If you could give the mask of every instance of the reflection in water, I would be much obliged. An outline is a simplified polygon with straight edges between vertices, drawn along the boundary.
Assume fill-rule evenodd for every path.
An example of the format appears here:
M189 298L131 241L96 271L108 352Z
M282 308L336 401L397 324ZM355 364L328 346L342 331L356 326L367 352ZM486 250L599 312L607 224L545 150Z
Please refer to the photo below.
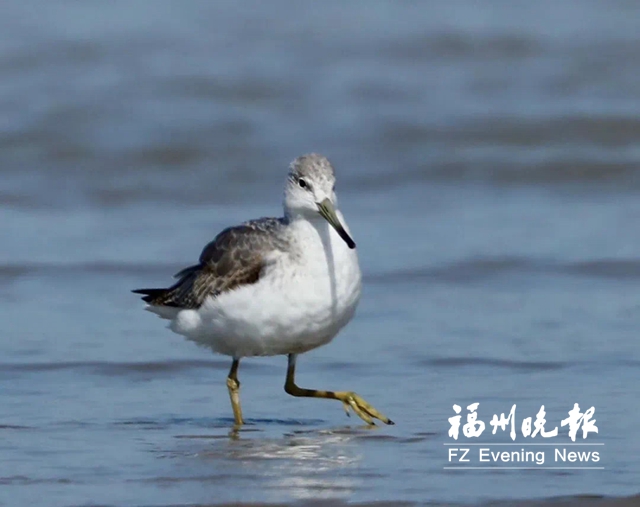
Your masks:
M243 476L247 475L260 477L261 487L265 492L265 500L275 501L283 498L283 489L289 498L303 499L320 498L347 498L357 490L361 482L358 478L362 458L354 442L358 432L342 432L330 430L306 432L298 431L286 434L279 438L266 438L261 435L257 438L244 438L238 432L233 432L234 438L227 441L217 440L205 451L198 453L199 457L208 461L215 460L227 473L234 471Z

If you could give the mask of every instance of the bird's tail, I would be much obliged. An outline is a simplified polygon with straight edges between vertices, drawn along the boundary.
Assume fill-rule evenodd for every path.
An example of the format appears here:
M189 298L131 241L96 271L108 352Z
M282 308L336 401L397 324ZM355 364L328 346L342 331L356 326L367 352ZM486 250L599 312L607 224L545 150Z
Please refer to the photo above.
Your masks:
M141 299L147 303L152 304L157 301L161 301L167 293L168 289L137 289L132 291L133 293L145 295Z

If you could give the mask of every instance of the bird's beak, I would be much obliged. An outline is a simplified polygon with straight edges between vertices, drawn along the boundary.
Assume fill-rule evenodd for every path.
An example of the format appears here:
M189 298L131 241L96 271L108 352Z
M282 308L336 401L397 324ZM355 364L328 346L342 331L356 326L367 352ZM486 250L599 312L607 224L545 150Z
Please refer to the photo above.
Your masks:
M337 232L346 243L350 249L354 249L357 245L346 231L340 221L336 213L333 203L328 198L317 204L320 215L327 220L327 221Z

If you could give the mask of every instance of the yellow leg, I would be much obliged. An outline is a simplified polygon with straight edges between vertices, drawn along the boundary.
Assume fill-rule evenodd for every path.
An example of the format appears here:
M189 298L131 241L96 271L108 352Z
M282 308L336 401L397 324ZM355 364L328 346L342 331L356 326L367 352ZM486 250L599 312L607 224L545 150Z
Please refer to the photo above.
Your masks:
M295 370L296 354L289 354L287 374L285 385L285 391L292 396L301 397L309 397L331 399L335 399L342 402L348 415L350 408L362 419L370 425L374 425L374 418L378 419L386 424L391 425L395 423L378 411L357 394L353 392L341 391L335 392L300 388L295 383Z
M229 392L230 399L234 415L235 424L239 426L243 424L243 421L239 395L240 383L237 377L237 373L239 365L239 360L234 358L227 380L227 385Z

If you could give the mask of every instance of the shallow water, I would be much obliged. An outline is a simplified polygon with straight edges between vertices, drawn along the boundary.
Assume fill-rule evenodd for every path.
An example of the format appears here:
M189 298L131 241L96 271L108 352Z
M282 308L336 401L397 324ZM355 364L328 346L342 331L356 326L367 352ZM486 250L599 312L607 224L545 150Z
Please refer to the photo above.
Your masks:
M232 2L40 5L38 13L17 5L0 7L0 317L0 505L186 505L240 501L286 502L311 499L468 503L580 495L626 496L638 493L640 442L637 437L639 365L640 199L640 69L637 62L639 4L623 0L595 2L445 2L324 4L254 3L241 9ZM283 392L286 358L245 359L240 368L243 408L249 424L234 435L225 381L229 363L169 332L128 290L170 282L172 273L194 261L203 245L225 226L257 216L278 214L286 164L297 155L312 150L327 154L337 167L341 207L357 240L366 288L356 318L332 344L299 358L298 376L301 386L356 390L398 424L369 430L330 401L293 399ZM517 403L517 422L545 406L549 427L558 426L576 402L583 410L594 405L598 433L584 442L602 443L600 470L445 470L451 405L477 403L487 429L480 442L507 443L506 435L490 435L489 419ZM565 428L560 428L557 446L569 443Z

